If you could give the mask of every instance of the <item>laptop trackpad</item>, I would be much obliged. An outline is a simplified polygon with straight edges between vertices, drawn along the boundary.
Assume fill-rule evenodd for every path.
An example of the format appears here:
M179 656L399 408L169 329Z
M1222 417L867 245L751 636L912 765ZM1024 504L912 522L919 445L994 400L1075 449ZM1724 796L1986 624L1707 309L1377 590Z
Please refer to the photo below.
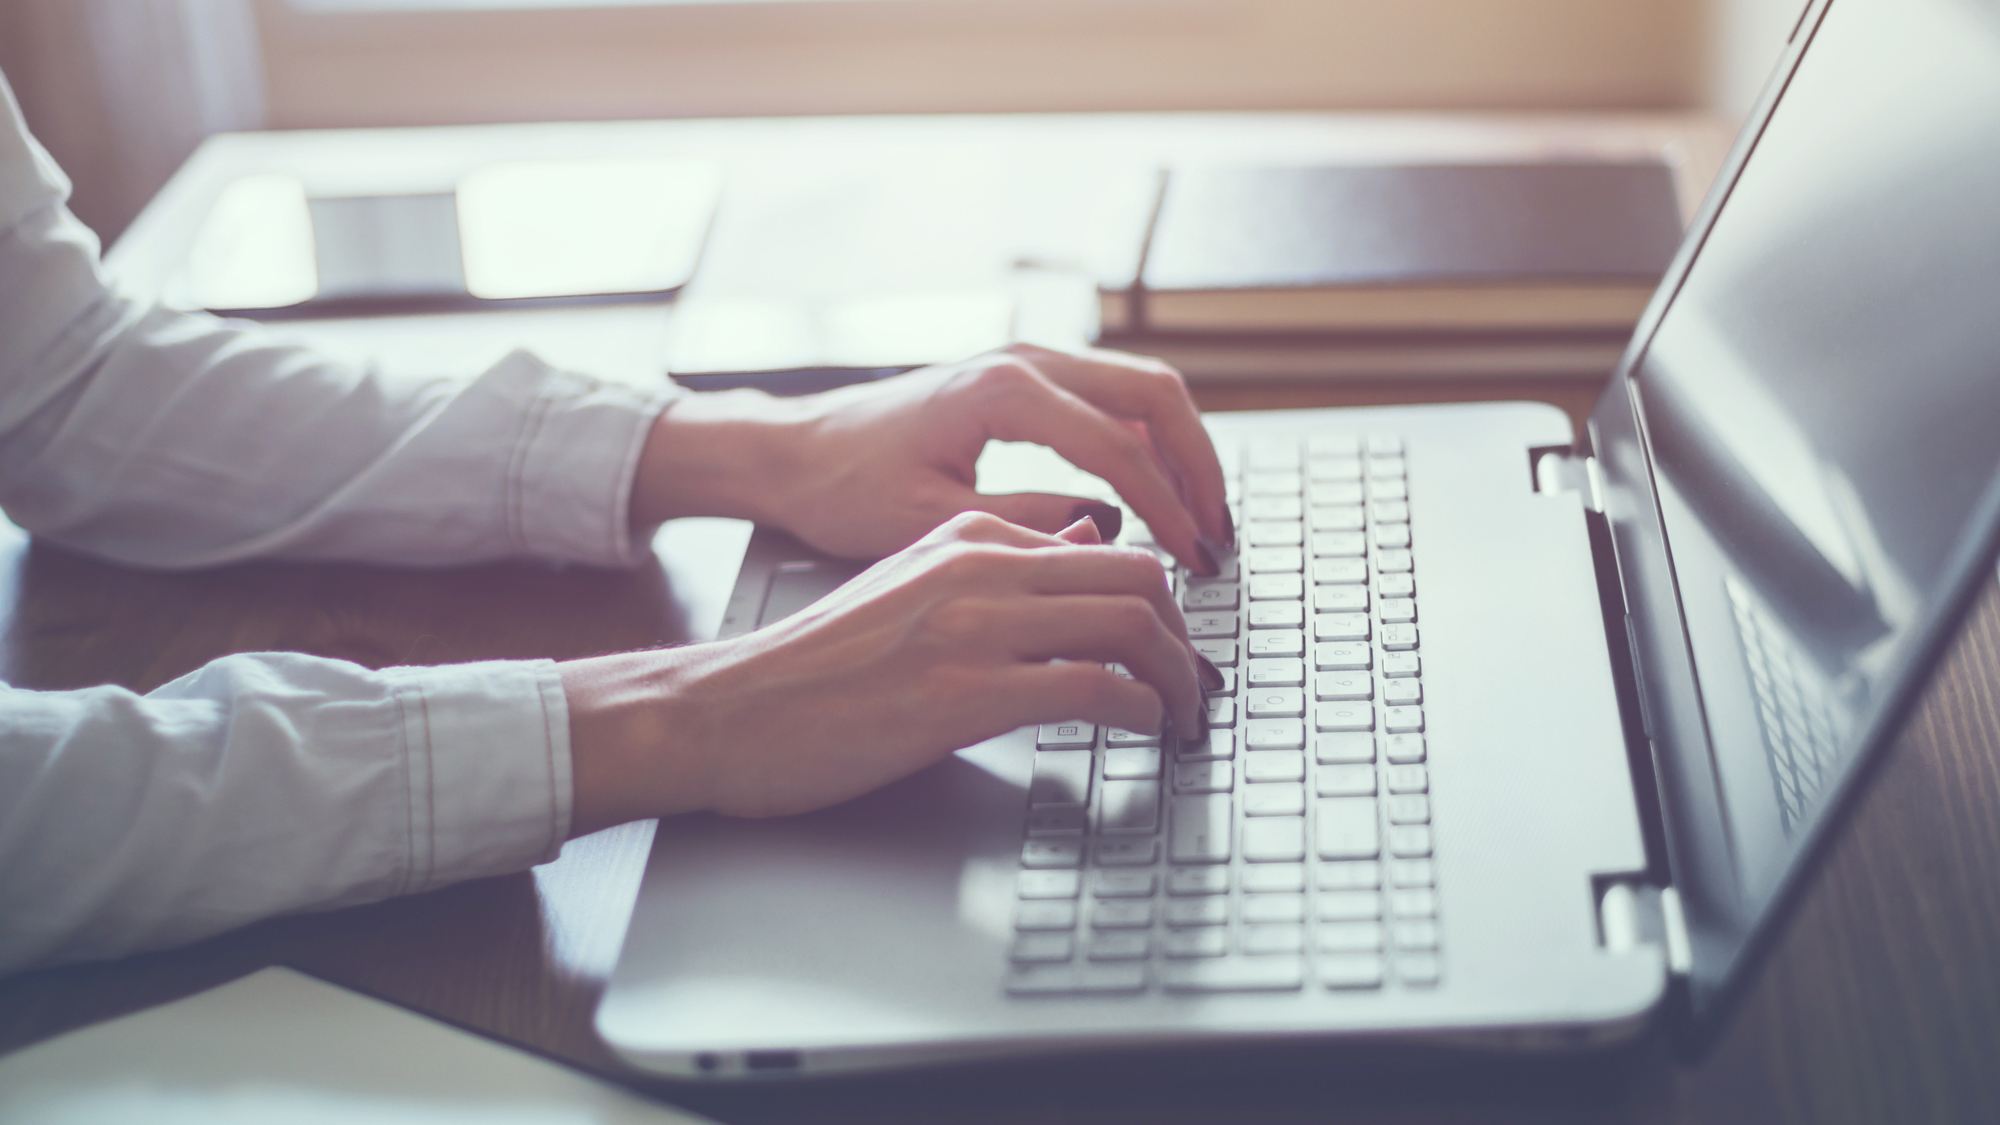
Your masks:
M815 602L866 568L864 563L842 560L800 560L781 563L771 575L756 625L762 627L783 619Z

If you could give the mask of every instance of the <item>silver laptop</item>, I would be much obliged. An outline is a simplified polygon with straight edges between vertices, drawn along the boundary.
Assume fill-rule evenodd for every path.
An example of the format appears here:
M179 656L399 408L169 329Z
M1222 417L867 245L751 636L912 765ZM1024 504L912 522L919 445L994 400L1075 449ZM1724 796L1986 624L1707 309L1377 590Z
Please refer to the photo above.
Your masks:
M1991 562L2000 507L2000 216L1987 193L2000 178L2000 9L1972 0L1817 0L1583 435L1552 407L1499 404L1212 415L1244 542L1218 581L1175 576L1197 645L1230 675L1206 739L1182 742L1058 722L972 746L921 774L830 811L772 822L691 816L662 822L622 955L596 1017L604 1040L634 1066L673 1077L730 1080L909 1067L952 1060L1308 1040L1568 1049L1617 1040L1662 1017L1692 1051L1713 1038ZM739 633L798 610L854 571L762 529L753 537L723 628ZM1102 489L1040 452L997 446L981 464L984 488Z

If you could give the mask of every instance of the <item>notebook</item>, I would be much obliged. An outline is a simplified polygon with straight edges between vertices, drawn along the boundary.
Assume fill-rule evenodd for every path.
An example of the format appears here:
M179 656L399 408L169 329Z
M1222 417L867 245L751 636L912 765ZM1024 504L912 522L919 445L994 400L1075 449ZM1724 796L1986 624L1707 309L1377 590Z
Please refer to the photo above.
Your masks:
M955 1060L1313 1043L1560 1051L1615 1041L1660 1018L1690 1054L1714 1041L1993 560L2000 515L2000 336L1989 307L2000 286L2000 226L1983 187L2000 178L2000 30L1953 0L1816 0L1583 432L1551 407L1519 403L1217 414L1205 419L1227 466L1243 544L1216 580L1173 574L1194 642L1231 673L1204 739L1166 742L1052 715L858 800L812 815L761 822L693 816L662 821L621 957L596 1015L603 1038L635 1067L717 1082L913 1067ZM722 631L748 630L808 604L854 571L763 528L752 537ZM994 446L981 461L981 486L1108 494L1042 450Z

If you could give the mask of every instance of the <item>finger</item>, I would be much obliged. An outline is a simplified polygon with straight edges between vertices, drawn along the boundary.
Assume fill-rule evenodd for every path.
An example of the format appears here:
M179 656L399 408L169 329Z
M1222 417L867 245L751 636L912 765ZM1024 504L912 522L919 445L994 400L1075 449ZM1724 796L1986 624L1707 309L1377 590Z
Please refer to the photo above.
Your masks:
M1213 552L1201 542L1203 536L1147 440L1081 398L1059 386L1031 367L1001 367L988 368L978 386L992 395L983 410L990 438L1035 442L1051 448L1078 467L1107 480L1150 527L1156 540L1196 573L1217 574Z
M1174 597L1165 571L1150 553L1130 548L1082 551L1068 550L1038 552L1025 560L1029 569L1024 585L1032 592L1050 595L1077 594L1118 594L1146 598L1163 624L1176 636L1185 639L1187 632L1184 616Z
M1018 347L1047 378L1114 417L1143 421L1158 451L1183 482L1187 502L1206 535L1227 546L1234 547L1234 529L1229 518L1222 467L1183 379L1169 366L1157 360L1096 348L1078 355L1028 346Z
M1033 599L1000 623L995 639L1021 659L1038 662L1056 659L1122 663L1136 678L1157 690L1180 729L1199 730L1205 704L1192 656L1183 637L1172 633L1145 598L1109 595L1068 595Z
M1056 537L1070 543L1085 546L1101 545L1102 541L1097 525L1089 516L1077 520L1074 524L1057 533Z
M1160 733L1164 726L1165 707L1158 692L1147 683L1119 676L1098 664L1085 662L1052 662L1014 665L998 675L991 696L1007 702L1007 713L1000 722L1009 730L1022 725L1075 720L1146 733Z
M1115 539L1122 528L1123 513L1115 506L1098 501L1063 495L1038 493L983 494L967 489L954 500L962 510L989 512L1018 525L1054 534L1084 518L1094 522L1101 541L1108 542Z

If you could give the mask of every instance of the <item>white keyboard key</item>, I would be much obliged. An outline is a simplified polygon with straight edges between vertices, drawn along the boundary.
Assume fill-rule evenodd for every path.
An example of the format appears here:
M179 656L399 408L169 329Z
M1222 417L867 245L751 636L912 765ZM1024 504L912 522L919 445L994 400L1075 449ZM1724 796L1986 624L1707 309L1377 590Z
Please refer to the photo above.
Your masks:
M1316 844L1318 857L1328 860L1353 859L1372 859L1380 853L1380 836L1375 803L1371 797L1320 798L1316 804Z
M1318 585L1340 584L1364 584L1368 578L1368 566L1366 560L1361 558L1319 558L1313 562L1313 580Z
M1368 476L1372 479L1397 478L1406 476L1406 467L1403 458L1399 456L1375 456L1372 451L1367 463Z
M1228 794L1175 796L1172 802L1171 835L1169 847L1169 861L1176 864L1228 862L1232 852L1233 801Z
M1080 866L1083 854L1083 847L1080 841L1047 839L1030 839L1023 847L1021 862L1024 867L1038 869L1072 868Z
M1248 597L1253 601L1289 600L1296 601L1303 597L1303 577L1297 573L1257 574L1251 578L1247 586Z
M1239 591L1235 584L1223 582L1197 582L1189 585L1182 595L1183 609L1193 612L1233 610L1238 607Z
M1385 652L1381 663L1383 675L1390 677L1414 677L1420 675L1420 657L1416 652Z
M1244 859L1250 862L1299 862L1305 858L1305 822L1303 816L1246 819L1242 827Z
M1189 614L1185 617L1190 638L1196 640L1237 637L1239 631L1239 616L1233 612L1199 612Z
M1124 963L1086 964L1077 966L1077 991L1086 994L1129 994L1143 992L1148 984L1147 968L1144 964Z
M1259 496L1295 496L1301 494L1303 482L1301 474L1295 471L1257 471L1244 474L1244 492L1246 497Z
M1236 667L1238 660L1238 644L1233 640L1211 639L1197 639L1191 641L1193 649L1219 668L1227 668Z
M1368 586L1356 584L1352 585L1332 585L1316 586L1314 592L1314 608L1317 613L1347 613L1364 612L1369 608L1370 602Z
M1428 785L1427 769L1423 764L1417 763L1390 765L1386 771L1386 787L1392 793L1422 793L1427 791Z
M1017 966L1009 975L1006 982L1006 991L1011 995L1024 996L1069 994L1075 992L1077 979L1074 965L1069 964Z
M1376 775L1373 765L1344 764L1340 765L1326 765L1319 769L1315 779L1317 795L1323 797L1374 796L1376 792Z
M1332 732L1315 735L1314 743L1316 760L1322 764L1336 764L1372 763L1375 759L1375 740L1372 734L1360 732Z
M1074 929L1077 918L1077 904L1072 901L1024 901L1017 906L1016 919L1016 929L1023 931L1057 931Z
M1415 732L1389 735L1384 741L1384 755L1390 763L1423 763L1426 758L1426 747L1423 735Z
M1168 894L1175 897L1226 894L1230 884L1230 869L1225 866L1174 867L1168 874Z
M1249 547L1298 546L1304 542L1304 529L1299 521L1250 521L1245 524L1244 541Z
M1198 928L1169 933L1164 940L1164 953L1167 958L1181 960L1188 959L1222 957L1227 951L1227 931L1220 928Z
M1243 506L1244 517L1250 521L1273 520L1300 520L1303 516L1303 504L1298 496L1259 495L1247 498Z
M1317 458L1309 462L1307 475L1313 484L1334 483L1353 483L1358 497L1359 481L1362 476L1362 464L1357 456Z
M1278 816L1303 816L1305 809L1304 786L1297 782L1247 786L1241 795L1245 817Z
M1212 993L1258 991L1296 991L1304 986L1303 960L1297 956L1267 955L1181 962L1164 965L1161 975L1162 985L1168 993Z
M1247 471L1298 470L1300 463L1300 446L1294 439L1272 438L1254 443L1246 448L1244 464Z
M1391 914L1397 918L1430 918L1437 914L1437 895L1434 889L1426 887L1393 890L1389 896Z
M1368 671L1372 663L1372 650L1367 644L1360 642L1330 642L1315 644L1313 648L1314 668L1323 671Z
M1151 870L1099 870L1094 874L1093 893L1097 898L1150 898L1156 890L1157 878Z
M1100 796L1097 830L1101 835L1151 835L1157 832L1160 803L1160 786L1157 780L1120 780L1103 782Z
M1304 693L1299 689L1277 688L1267 688L1247 693L1245 699L1247 717L1255 718L1303 717L1305 708Z
M1383 626L1381 640L1382 646L1389 651L1407 651L1418 647L1418 627L1413 624L1391 624Z
M1400 456L1404 449L1403 438L1395 433L1375 432L1367 435L1367 451L1371 457Z
M1441 969L1440 961L1435 955L1410 952L1399 954L1396 961L1398 979L1406 986L1427 987L1436 985L1440 977Z
M1268 601L1252 603L1245 617L1251 630L1276 629L1299 629L1303 627L1305 614L1303 603L1296 601Z
M1222 896L1207 896L1171 899L1166 903L1165 918L1168 927L1179 929L1183 928L1224 925L1228 919L1229 899Z
M1409 519L1409 507L1407 501L1401 500L1378 499L1371 504L1370 517L1374 522L1381 524L1407 523Z
M1032 809L1027 819L1026 831L1030 837L1070 837L1083 835L1087 811L1080 807L1048 808Z
M1325 922L1318 926L1316 945L1321 952L1342 953L1374 952L1383 948L1384 934L1382 924L1374 921Z
M1151 948L1151 937L1148 933L1120 932L1095 933L1090 940L1087 956L1091 961L1122 961L1143 960L1150 956Z
M1250 689L1265 687L1301 687L1305 682L1305 666L1303 660L1287 658L1259 658L1248 662L1243 669L1245 686Z
M1365 702L1327 702L1318 704L1315 710L1315 727L1322 732L1356 732L1373 730L1375 725L1375 713L1373 704Z
M1379 552L1375 558L1375 566L1378 571L1385 573L1407 573L1413 570L1413 555L1407 548L1400 550L1387 550Z
M1403 479L1385 478L1368 482L1368 493L1371 498L1383 500L1408 500L1407 483Z
M1318 888L1323 891L1372 889L1379 886L1381 874L1380 862L1373 860L1325 862L1318 865L1316 879Z
M1420 950L1435 950L1439 944L1439 927L1435 921L1424 919L1398 921L1394 929L1396 944L1399 949Z
M1376 585L1377 593L1383 597L1413 597L1415 592L1414 575L1406 573L1385 574L1378 577Z
M1392 706L1403 706L1416 705L1422 702L1421 682L1413 678L1403 679L1387 679L1383 686L1383 703Z
M1102 776L1107 780L1132 780L1153 779L1160 777L1161 755L1157 745L1126 746L1111 746L1108 741L1103 757Z
M1043 749L1088 749L1095 745L1097 728L1093 724L1076 722L1041 724L1038 729L1037 746Z
M1303 722L1297 719L1255 719L1245 725L1243 742L1246 751L1303 749L1305 742L1305 730Z
M1040 808L1062 807L1082 807L1088 800L1094 757L1088 750L1056 750L1035 755L1029 791L1031 807Z
M1228 793L1233 789L1234 767L1230 761L1215 760L1178 764L1175 769L1175 792L1186 794L1205 794Z
M1374 687L1373 677L1366 672L1334 672L1321 675L1315 682L1315 697L1322 701L1366 701L1372 699Z
M1357 990L1379 988L1383 982L1385 970L1383 960L1379 955L1363 953L1322 954L1316 961L1317 975L1323 987L1332 990Z
M1383 711L1383 729L1389 733L1415 733L1424 731L1424 721L1422 708L1414 706L1403 706L1399 707L1385 707Z
M1413 793L1391 796L1386 803L1390 824L1421 824L1428 823L1430 819L1429 799L1425 794Z
M1323 433L1309 436L1306 443L1306 450L1309 458L1341 457L1351 458L1359 456L1362 447L1359 439L1356 435L1345 433Z
M1410 858L1429 856L1432 852L1432 834L1429 825L1400 825L1389 828L1389 850L1393 856Z
M1406 624L1417 620L1416 604L1414 598L1400 597L1385 598L1379 603L1378 612L1381 620L1385 625ZM1333 589L1348 589L1348 587L1338 587Z
M1246 652L1251 658L1270 657L1303 657L1305 645L1303 631L1296 629L1254 630L1246 640Z
M1425 859L1402 859L1392 860L1390 865L1391 881L1393 885L1398 887L1431 886L1435 881L1434 859Z
M1112 900L1097 902L1091 911L1091 927L1097 930L1144 929L1151 927L1153 919L1153 905L1150 901L1128 900Z
M1313 618L1314 641L1367 641L1371 634L1370 619L1364 614L1354 613L1340 614L1318 614Z
M1298 573L1303 571L1304 552L1299 546L1251 548L1242 555L1244 563L1252 575L1271 573Z
M1017 877L1017 895L1023 899L1073 899L1079 896L1081 884L1081 873L1073 869L1054 870L1024 870Z
M1018 964L1061 963L1070 961L1073 955L1074 939L1069 933L1024 933L1016 936L1010 948L1009 959Z
M1236 720L1235 699L1228 697L1209 697L1205 702L1207 724L1211 729L1221 727L1234 727Z
M1319 920L1327 922L1362 921L1379 919L1381 915L1381 894L1375 890L1321 891L1316 897L1316 910Z
M1379 549L1388 550L1408 548L1412 542L1408 524L1378 524L1375 529L1374 542Z
M1267 924L1248 926L1240 933L1239 948L1242 953L1249 955L1295 954L1304 950L1305 928L1300 924Z
M1306 886L1304 864L1259 864L1243 868L1242 887L1246 894L1302 892Z
M1311 511L1311 523L1314 531L1360 531L1365 525L1363 509L1357 505L1326 505L1313 507Z
M1247 924L1299 922L1305 919L1305 895L1294 893L1290 894L1262 894L1245 896L1240 902L1239 909L1241 920Z
M1362 532L1315 532L1310 539L1310 547L1315 558L1336 557L1340 558L1359 557L1367 554L1367 540Z
M1157 747L1161 739L1159 735L1124 730L1120 728L1107 728L1105 732L1105 744L1107 751L1122 747Z
M1305 776L1305 763L1303 753L1294 751L1253 751L1244 754L1243 762L1245 782L1264 783L1301 782Z
M1159 842L1156 838L1118 839L1114 838L1095 841L1093 852L1097 865L1123 867L1151 865L1158 858Z
M1202 739L1184 739L1179 742L1176 752L1177 759L1184 762L1193 761L1226 761L1234 757L1237 736L1235 731L1227 728L1212 728Z

